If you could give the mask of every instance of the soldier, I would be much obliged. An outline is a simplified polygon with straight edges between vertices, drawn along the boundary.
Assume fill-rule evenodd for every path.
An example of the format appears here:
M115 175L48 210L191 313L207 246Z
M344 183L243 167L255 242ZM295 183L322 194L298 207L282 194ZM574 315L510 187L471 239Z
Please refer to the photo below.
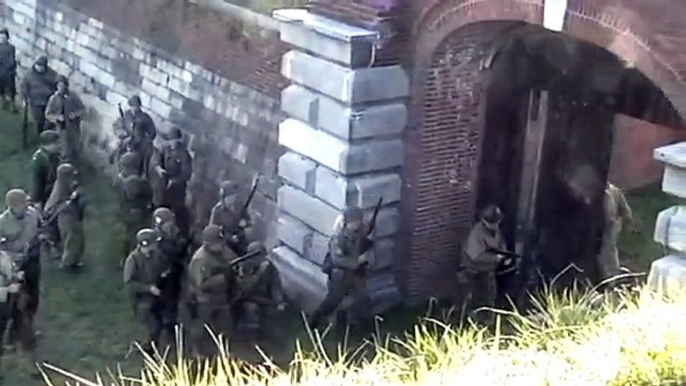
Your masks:
M174 213L170 209L162 207L155 210L153 216L153 227L161 236L159 248L163 256L167 259L167 263L170 268L170 274L161 284L160 288L163 294L163 316L165 328L173 334L178 314L178 307L181 295L182 279L183 272L185 267L188 262L188 252L189 242L180 233L176 224Z
M161 201L161 205L170 208L175 214L178 227L184 237L188 237L190 229L190 214L186 204L186 192L187 184L191 177L192 173L192 158L187 149L180 129L173 128L169 137L170 144L164 147L159 151L155 152L152 164L157 175L157 180L161 186L158 192L162 193Z
M11 319L12 297L17 295L20 290L20 286L18 280L11 257L5 252L0 250L0 336L4 337L10 325ZM4 339L0 339L0 359L4 353ZM0 381L3 377L3 371L0 371Z
M212 341L205 330L204 325L209 326L214 333L227 335L231 330L232 322L230 298L235 278L230 262L237 257L227 246L220 228L215 225L209 225L203 231L203 245L195 252L188 266L188 281L187 288L191 304L191 315L196 320L192 323L190 336L197 354L205 356L211 354L213 345Z
M599 258L599 263L601 280L606 280L622 273L620 265L617 246L618 238L625 224L634 226L634 231L637 231L637 225L634 219L632 211L622 191L618 188L608 181L606 185L604 196L604 212L605 224Z
M153 142L157 135L156 127L151 117L141 109L141 100L139 96L132 96L128 102L129 109L114 122L114 129L120 138L120 140L126 141L131 148L140 154L143 160L141 174L148 175L148 166L154 150Z
M32 158L33 174L33 193L31 197L36 209L41 210L44 206L52 191L56 179L57 171L60 162L59 158L60 150L59 135L56 131L50 130L46 130L40 134L39 138L40 142L40 147L34 154Z
M248 247L248 254L259 253L259 255L241 263L238 284L240 294L238 299L239 311L239 318L246 329L255 333L260 333L264 325L263 320L271 310L281 311L285 309L284 296L278 272L274 266L266 257L266 251L264 245L258 242L253 242Z
M490 205L482 210L479 222L473 226L468 236L463 255L462 262L469 285L469 293L467 298L472 300L473 309L484 307L494 307L497 295L496 278L496 272L499 262L507 258L495 251L506 251L507 247L499 227L502 220L502 212L496 205ZM487 323L491 322L490 318L485 320Z
M46 56L40 56L35 62L32 68L21 81L20 90L25 102L28 106L39 133L47 129L51 129L52 125L45 119L45 113L48 101L55 91L57 86L58 78L58 74L52 69L48 67L48 61Z
M63 247L60 268L73 270L82 267L82 259L85 247L85 240L83 224L85 213L85 204L82 198L82 193L78 188L77 173L76 169L72 164L64 163L57 168L57 179L53 190L44 210L46 220L48 224L56 220Z
M136 249L132 251L126 259L124 270L123 280L132 301L135 317L147 328L148 340L144 345L144 349L150 353L154 345L158 346L163 330L163 325L161 297L162 292L158 286L159 281L167 277L170 271L165 259L161 256L158 247L160 239L159 233L152 229L146 228L139 231L136 236L138 243Z
M9 111L10 107L13 114L17 114L17 107L15 103L16 91L16 87L15 83L17 66L16 57L16 49L9 41L9 31L5 28L0 28L0 95L2 95L3 103L3 109Z
M214 206L211 212L209 223L221 227L223 233L223 237L227 240L230 247L236 254L241 255L245 254L247 249L247 240L252 221L251 217L247 211L243 211L245 203L240 200L239 187L235 182L230 181L226 181L220 184L220 193L221 201Z
M85 107L79 96L69 90L69 82L67 78L63 76L58 77L57 91L50 97L46 110L46 119L57 127L61 139L62 161L67 162L74 163L79 159L81 147L81 120L85 112Z
M120 160L120 171L115 182L115 186L120 191L122 196L120 202L121 218L125 225L127 241L127 252L133 250L137 244L136 235L139 230L149 226L152 212L152 190L149 181L143 176L139 174L140 158L136 153L125 153ZM122 259L121 266L125 263Z
M3 241L2 248L12 259L17 270L23 273L23 285L21 286L20 301L15 302L15 307L11 310L13 322L10 332L10 343L19 342L22 349L31 352L35 349L35 334L33 328L33 321L38 308L40 292L40 276L41 272L39 240L40 217L37 211L29 206L29 197L22 189L12 189L6 193L7 210L0 215L0 237Z
M201 245L201 237L202 231L208 224L214 204L218 201L217 194L219 190L217 184L211 174L213 169L210 164L212 157L212 149L209 145L209 138L205 135L199 135L194 137L189 146L194 155L193 171L187 192L187 206L191 212L191 217L193 221L191 228L191 238L194 247Z
M373 246L373 242L369 238L368 226L364 223L362 210L358 207L346 207L344 212L336 221L329 243L329 253L323 269L328 276L327 287L327 295L315 312L311 315L309 324L313 328L318 328L322 321L337 309L345 297L353 295L357 309L355 315L361 318L370 305L370 299L367 291L365 270L368 265L366 254Z

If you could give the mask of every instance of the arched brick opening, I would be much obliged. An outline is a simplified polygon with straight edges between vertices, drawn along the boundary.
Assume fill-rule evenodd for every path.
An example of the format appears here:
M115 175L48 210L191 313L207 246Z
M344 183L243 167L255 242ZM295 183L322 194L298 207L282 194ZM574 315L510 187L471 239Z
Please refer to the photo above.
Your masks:
M486 81L479 73L493 39L501 32L525 23L542 24L542 7L541 3L500 0L444 1L423 14L416 26L414 47L413 94L410 125L406 133L406 165L403 198L403 235L397 275L402 286L410 295L448 295L456 289L452 273L459 258L459 244L473 222L476 204L477 178L485 102L484 88ZM636 34L621 32L625 23L611 16L590 12L581 12L573 10L568 11L565 33L603 47L635 66L657 85L674 78L676 73L664 59L655 56Z

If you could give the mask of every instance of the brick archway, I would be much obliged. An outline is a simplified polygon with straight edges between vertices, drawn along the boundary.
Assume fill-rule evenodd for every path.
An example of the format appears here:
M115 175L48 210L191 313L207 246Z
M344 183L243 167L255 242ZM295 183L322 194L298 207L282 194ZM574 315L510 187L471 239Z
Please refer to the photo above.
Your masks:
M412 75L412 101L410 111L410 124L406 134L406 165L405 169L402 251L399 255L398 278L410 295L423 294L447 294L452 284L443 279L444 273L452 269L458 256L458 241L450 239L451 233L455 239L469 227L473 218L475 200L477 168L481 138L480 111L485 105L482 80L478 75L481 65L479 55L483 57L485 52L474 53L470 58L456 58L450 54L461 44L463 49L486 51L483 44L474 43L471 34L480 34L481 38L494 39L500 33L514 26L526 24L542 25L543 1L491 0L455 0L441 2L424 12L414 29L414 67ZM596 12L591 9L580 10L570 9L567 14L564 33L595 44L606 49L625 61L633 64L658 86L679 77L670 64L655 54L640 36L632 32L626 21L622 21L614 15ZM447 141L457 142L447 146L457 157L445 154ZM470 95L448 95L465 89ZM455 170L454 177L445 173L446 168ZM445 87L445 81L459 83ZM443 98L431 97L443 93ZM435 183L436 178L444 182Z

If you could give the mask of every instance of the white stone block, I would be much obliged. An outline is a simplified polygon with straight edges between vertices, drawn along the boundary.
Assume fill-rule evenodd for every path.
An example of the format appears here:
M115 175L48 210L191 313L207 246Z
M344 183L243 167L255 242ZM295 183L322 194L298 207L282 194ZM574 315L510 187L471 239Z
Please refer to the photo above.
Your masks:
M326 277L319 267L299 256L296 252L285 246L280 246L273 250L270 254L269 258L274 264L278 271L284 291L289 300L305 312L310 312L314 311L324 298L326 294Z
M686 252L686 206L677 206L661 211L657 216L654 234L654 241L675 251Z
M309 193L314 193L316 164L310 160L303 157L298 154L292 152L288 152L280 157L278 163L278 175L290 183Z
M659 161L667 164L686 169L686 141L678 143L661 147L654 150L654 158Z
M282 67L282 74L288 79L331 97L346 104L353 104L409 97L409 79L404 69L399 66L378 67L353 70L299 51L290 51L283 56Z
M277 190L278 202L278 208L284 211L293 217L301 221L318 232L328 236L331 235L334 223L339 214L339 211L320 200L290 186L285 185Z
M338 137L346 140L368 138L377 136L399 134L407 124L407 107L402 103L396 102L385 105L378 105L366 107L349 107L326 96L312 92L298 85L293 84L282 90L281 101L282 110L291 116L307 123L312 126L331 133Z
M115 105L121 104L122 106L126 106L128 99L126 96L117 93L113 91L108 91L106 95L106 99L107 103L111 104L117 106Z
M171 113L172 107L166 103L153 96L150 105L150 110L158 114L164 118L168 119Z
M667 164L664 171L662 183L662 188L663 192L682 198L686 198L686 169L680 167L676 167L670 164Z
M170 91L165 87L160 85L153 82L148 78L144 78L141 83L141 89L148 94L153 95L158 99L166 102L169 98Z
M399 175L394 173L382 174L376 174L367 176L348 178L338 174L327 168L318 168L316 172L315 185L315 195L321 198L335 207L342 209L346 206L354 205L363 208L369 208L375 206L381 197L384 205L397 202L400 200L402 184L402 180Z
M403 143L400 139L375 141L352 145L327 133L317 130L306 124L290 117L279 125L279 143L284 146L313 160L343 175L348 175L383 170L403 165L404 155Z
M329 241L330 237L313 231L310 242L304 254L304 257L316 264L322 266L329 247Z
M306 250L311 244L314 231L299 221L285 214L280 214L277 223L277 235L278 239L301 255L304 255Z
M673 254L662 258L653 262L648 276L647 283L648 287L660 294L682 296L686 291L686 256Z
M368 66L373 60L373 46L379 35L377 32L352 26L301 10L285 9L274 11L273 16L282 22L280 26L280 35L282 41L350 67Z
M139 70L142 77L147 78L151 81L159 85L166 86L169 80L169 76L163 72L155 68L143 63L140 63Z

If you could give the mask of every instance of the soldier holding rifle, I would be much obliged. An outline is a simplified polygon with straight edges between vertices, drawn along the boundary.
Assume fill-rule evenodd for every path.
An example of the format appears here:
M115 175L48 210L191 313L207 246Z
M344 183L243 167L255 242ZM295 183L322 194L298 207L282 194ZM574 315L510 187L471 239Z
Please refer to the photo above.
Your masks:
M252 219L248 212L249 205L256 191L259 181L259 174L253 181L251 190L245 201L241 203L240 196L240 190L239 185L232 181L225 181L220 186L220 193L221 201L215 205L211 212L209 224L216 225L222 229L223 237L228 243L230 248L239 255L247 252L249 230L252 225Z

